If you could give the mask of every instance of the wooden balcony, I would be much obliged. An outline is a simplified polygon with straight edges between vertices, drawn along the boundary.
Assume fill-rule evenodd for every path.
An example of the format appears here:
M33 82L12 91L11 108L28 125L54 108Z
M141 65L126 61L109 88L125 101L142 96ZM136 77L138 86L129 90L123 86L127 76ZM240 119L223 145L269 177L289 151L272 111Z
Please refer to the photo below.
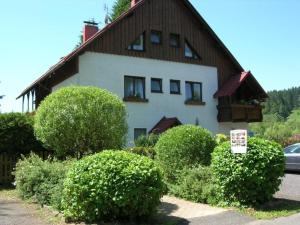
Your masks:
M218 121L221 122L261 122L263 118L262 111L262 107L259 105L248 105L236 104L232 104L230 105L220 105L216 108L218 108Z

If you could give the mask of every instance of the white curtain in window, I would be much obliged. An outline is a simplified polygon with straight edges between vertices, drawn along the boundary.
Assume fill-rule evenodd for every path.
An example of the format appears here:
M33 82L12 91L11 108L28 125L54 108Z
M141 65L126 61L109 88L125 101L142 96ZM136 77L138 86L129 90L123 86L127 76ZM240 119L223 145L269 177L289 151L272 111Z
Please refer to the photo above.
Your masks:
M131 78L125 78L125 97L134 96L134 90L133 79Z
M191 83L186 83L186 98L187 100L191 100L193 96L192 95L192 87Z
M193 92L194 90L193 96L194 100L201 100L201 84L199 84L195 83L194 85L194 89Z
M141 79L136 79L135 82L135 93L136 97L144 98L144 89L143 80Z

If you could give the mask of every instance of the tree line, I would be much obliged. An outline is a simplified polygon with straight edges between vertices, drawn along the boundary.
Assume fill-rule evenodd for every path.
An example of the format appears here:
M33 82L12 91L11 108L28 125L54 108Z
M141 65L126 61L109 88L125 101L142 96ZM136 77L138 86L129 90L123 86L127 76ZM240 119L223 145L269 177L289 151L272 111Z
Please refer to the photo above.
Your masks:
M294 87L292 88L278 91L276 90L268 92L269 97L265 104L264 105L264 111L263 111L265 115L273 114L277 114L283 118L283 119L287 119L294 109L300 108L300 87Z
M264 118L263 122L259 123L251 123L250 128L256 135L267 139L276 141L280 143L285 146L291 144L300 142L300 87L294 87L292 88L278 91L276 90L268 92L269 98L264 104L264 111L263 109Z

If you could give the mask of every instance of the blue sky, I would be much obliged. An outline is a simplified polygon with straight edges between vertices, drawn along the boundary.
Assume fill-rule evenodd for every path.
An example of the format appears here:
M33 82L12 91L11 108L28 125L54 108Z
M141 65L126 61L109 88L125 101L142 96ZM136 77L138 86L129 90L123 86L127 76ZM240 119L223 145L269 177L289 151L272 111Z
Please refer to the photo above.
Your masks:
M92 18L103 23L105 13L104 8L105 2L110 8L113 1L105 0L53 0L49 1L31 0L23 1L12 0L8 1L1 1L0 14L0 26L1 30L0 41L0 94L7 95L1 102L1 112L21 111L21 102L14 100L22 90L60 59L71 51L79 40L79 35L83 25L83 21ZM191 0L192 3L237 59L246 70L251 70L258 80L266 90L282 89L300 85L300 0Z

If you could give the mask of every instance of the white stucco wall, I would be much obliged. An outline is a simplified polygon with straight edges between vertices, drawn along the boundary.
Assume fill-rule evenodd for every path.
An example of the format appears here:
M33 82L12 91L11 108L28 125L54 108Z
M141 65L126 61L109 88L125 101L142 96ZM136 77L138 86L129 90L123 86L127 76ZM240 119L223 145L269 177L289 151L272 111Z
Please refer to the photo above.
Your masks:
M170 117L177 117L183 124L195 124L197 119L200 125L215 133L221 132L226 133L231 129L242 128L247 128L247 123L217 123L217 100L212 98L218 87L217 68L204 66L141 58L98 53L87 52L79 58L79 73L64 81L53 88L54 91L61 87L71 85L95 86L106 89L116 94L123 100L124 94L124 75L145 77L146 89L146 98L150 101L147 103L136 103L126 102L128 117L129 132L128 135L128 143L132 142L134 138L134 128L147 128L148 132L163 116ZM203 100L207 104L203 106L193 106L185 105L185 81L189 81L202 82L203 88ZM163 78L163 94L151 93L151 78ZM170 79L181 80L181 95L174 95L170 94Z

